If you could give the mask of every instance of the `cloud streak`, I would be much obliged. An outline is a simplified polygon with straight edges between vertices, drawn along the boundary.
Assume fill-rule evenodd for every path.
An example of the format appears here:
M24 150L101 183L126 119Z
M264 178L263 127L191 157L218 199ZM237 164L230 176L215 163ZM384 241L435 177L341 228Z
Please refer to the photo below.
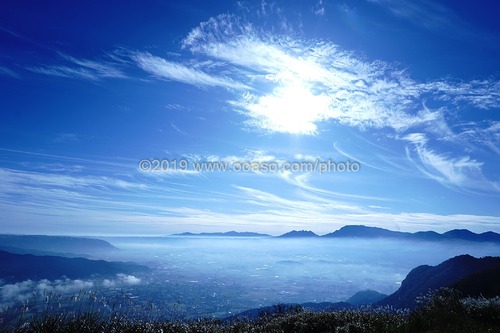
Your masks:
M59 77L72 78L94 81L98 81L102 79L114 78L118 78L122 79L127 77L122 70L117 68L117 64L107 61L97 61L85 59L79 59L63 53L59 53L60 57L65 60L65 64L49 65L28 67L28 70L40 74Z
M208 74L196 69L152 55L146 52L138 52L131 57L141 69L159 78L169 80L176 81L203 87L207 86L214 87L220 87L239 90L252 88L244 84L236 82L230 79Z
M487 181L482 172L482 167L484 163L478 161L466 155L455 157L450 156L450 154L438 153L428 147L428 140L425 134L419 133L411 133L403 138L412 143L413 147L406 147L407 156L411 159L416 158L416 165L422 173L444 185L453 187L457 189L468 189L498 192L500 186L496 183Z
M14 71L6 67L2 66L0 66L0 76L7 76L20 79L20 75Z

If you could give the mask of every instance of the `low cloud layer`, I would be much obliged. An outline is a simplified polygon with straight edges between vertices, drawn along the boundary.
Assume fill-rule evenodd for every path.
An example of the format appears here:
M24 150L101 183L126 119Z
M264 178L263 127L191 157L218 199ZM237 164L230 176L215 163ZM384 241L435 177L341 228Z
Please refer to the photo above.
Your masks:
M41 299L46 295L53 293L58 296L71 296L85 291L112 288L125 287L140 284L141 279L132 275L118 274L114 279L94 280L69 279L59 280L49 280L45 279L38 281L28 280L12 284L8 284L0 285L0 306L2 307L14 305L16 303L25 300L33 300L34 297Z

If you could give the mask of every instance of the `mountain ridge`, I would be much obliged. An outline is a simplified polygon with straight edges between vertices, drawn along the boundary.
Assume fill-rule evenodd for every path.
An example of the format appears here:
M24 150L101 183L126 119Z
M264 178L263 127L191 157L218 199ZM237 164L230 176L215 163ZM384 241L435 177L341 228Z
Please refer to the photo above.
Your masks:
M9 248L20 253L25 252L31 254L38 254L42 253L67 256L101 254L120 250L108 242L100 239L84 237L62 236L34 235L18 235L0 234L0 247L8 250Z
M296 231L298 230L293 230L291 231L276 237L277 238L315 238L320 237L315 233L311 231L307 230L302 230Z
M418 296L424 295L430 291L445 287L463 284L462 292L469 294L466 288L469 279L475 275L492 270L497 270L494 272L500 272L500 257L488 257L476 258L466 254L451 258L435 266L425 265L421 265L416 267L409 272L398 290L376 304L384 306L389 305L398 308L408 308L412 309L416 307L416 301ZM484 288L476 284L477 290Z
M410 240L437 241L451 241L455 240L479 242L500 242L500 234L490 231L478 234L465 229L454 229L440 234L434 231L421 231L413 233L387 230L379 227L370 227L362 225L347 225L331 233L320 236L327 238L388 238Z
M129 262L121 262L98 260L92 260L84 258L70 258L58 256L37 256L30 254L15 254L0 250L0 279L10 283L21 282L29 279L34 280L48 279L51 280L59 279L64 277L73 279L90 277L94 275L100 275L107 276L122 273L127 274L148 271L149 267Z
M490 231L479 233L475 233L466 229L455 229L442 233L431 231L405 232L388 230L380 227L372 227L361 225L347 225L335 231L323 235L319 235L309 230L293 230L277 236L272 236L268 234L249 232L241 232L231 231L227 232L199 233L193 233L189 232L174 234L170 236L182 236L186 237L190 236L207 237L261 237L284 238L304 238L308 237L315 238L360 238L364 239L385 238L405 240L426 241L463 241L500 243L500 234Z

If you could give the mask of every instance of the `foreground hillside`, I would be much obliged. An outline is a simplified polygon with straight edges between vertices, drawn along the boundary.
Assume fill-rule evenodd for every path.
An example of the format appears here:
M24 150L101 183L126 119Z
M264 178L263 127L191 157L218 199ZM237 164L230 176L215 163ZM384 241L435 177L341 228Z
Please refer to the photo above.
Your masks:
M278 332L289 333L324 332L366 332L375 333L406 332L463 333L500 332L500 298L491 299L479 298L462 298L460 293L451 289L443 289L431 296L426 297L418 308L412 312L396 311L391 308L371 308L316 313L303 311L300 307L278 306L273 315L262 314L259 318L252 320L225 321L208 319L185 322L140 319L132 320L115 312L105 316L96 311L77 314L64 313L57 315L49 315L23 323L21 321L17 327L12 327L9 331L22 333L93 332L130 332L165 333L218 332L222 333L237 332Z
M407 308L414 309L418 296L443 287L455 287L463 292L467 295L476 295L499 296L493 292L499 289L500 279L499 271L500 267L500 257L492 257L476 258L469 255L462 255L447 260L436 266L423 265L415 268L411 271L403 281L401 286L396 292L379 302L378 305L388 305L397 308Z

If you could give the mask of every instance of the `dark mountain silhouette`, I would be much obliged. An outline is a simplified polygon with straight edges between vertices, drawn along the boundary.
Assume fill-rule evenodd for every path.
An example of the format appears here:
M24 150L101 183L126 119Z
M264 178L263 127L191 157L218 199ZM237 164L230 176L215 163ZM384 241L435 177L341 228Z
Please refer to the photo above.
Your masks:
M440 234L433 231L425 231L413 233L406 232L392 231L376 227L369 227L361 225L348 225L350 226L345 226L335 232L327 234L321 237L332 238L386 238L410 240L437 241L456 241L489 242L493 242L500 243L500 235L491 231L479 234L474 233L468 230L460 229L453 230Z
M487 298L491 298L495 297L500 296L500 265L495 267L484 271L479 273L473 274L459 281L451 286L451 287L460 291L464 296L468 296L477 297L482 296Z
M229 232L225 232L203 233L194 233L188 232L176 234L171 235L174 236L201 236L206 237L204 236L226 237L271 237L270 235L266 234L251 232L242 232L230 231Z
M111 262L100 260L91 260L83 258L70 258L54 256L36 256L29 254L22 255L9 253L10 252L0 251L0 278L6 282L11 283L19 282L29 279L33 280L48 279L52 280L64 277L73 279L80 278L87 278L96 275L108 276L120 273L128 274L140 272L149 271L148 267L132 263L120 262Z
M299 307L307 311L318 312L328 312L353 309L358 308L362 305L374 304L381 299L385 298L387 295L370 290L366 290L357 293L349 298L349 300L344 302L323 302L317 303L313 302L281 304L250 309L229 317L225 318L225 320L231 321L244 318L249 319L255 319L264 315L273 315L281 312L292 311L298 307Z
M481 234L477 234L465 229L456 229L444 233L442 236L444 238L460 240L473 241L480 242L484 241L491 242L500 242L500 235L493 232L486 232Z
M301 230L299 231L293 230L289 232L282 235L278 236L278 238L292 238L311 237L319 237L318 235L311 231Z
M280 260L282 261L278 261L274 264L278 265L287 266L293 267L291 266L302 266L305 264L302 262L291 260Z
M39 250L27 249L20 248L8 246L0 246L0 251L3 251L8 252L14 254L31 254L37 256L51 256L74 257L80 257L87 258L91 257L90 255L82 254L68 253L56 252Z
M469 278L474 274L483 272L500 267L500 257L493 257L475 258L469 255L461 255L445 261L437 266L431 266L425 265L419 266L410 271L410 272L403 281L401 286L397 291L378 303L378 305L389 305L400 308L408 308L413 309L416 305L416 298L421 295L425 295L428 291L438 289L442 287L450 287L465 278ZM475 287L480 288L480 286L476 285L476 280L470 280ZM468 285L464 282L463 286L471 288L474 286Z
M346 302L352 305L367 305L376 303L386 298L388 295L380 293L376 291L370 290L364 290L366 291L362 291L358 292L349 298Z
M253 320L263 316L272 316L277 314L292 313L298 309L302 309L314 312L324 312L344 310L354 308L354 306L345 302L338 302L334 303L330 302L322 302L320 303L308 302L303 304L295 303L279 304L268 306L251 309L242 312L225 318L226 321L232 321L244 319L248 319Z
M370 239L377 238L385 238L420 241L460 241L483 242L489 242L500 243L500 234L491 231L478 234L472 232L468 230L458 229L449 231L442 234L432 231L421 231L413 233L407 232L393 231L378 227L370 227L362 225L347 225L331 233L320 236L311 231L302 230L298 231L294 230L279 236L274 236L277 238L324 237L325 238L366 238ZM201 233L194 233L188 232L171 235L174 236L198 236L204 237L208 236L237 237L272 237L271 235L251 232L240 232L231 231L227 232Z
M118 250L118 249L106 241L97 239L63 236L22 235L0 235L0 247L7 249L8 247L20 249L14 252L23 252L19 250L29 250L30 254L49 253L62 254L66 255L75 254L100 254Z
M346 302L323 302L317 303L313 302L281 304L250 309L229 317L225 318L225 320L232 321L244 318L249 319L255 319L264 315L273 315L282 312L290 311L292 312L298 307L299 307L307 311L318 312L328 312L353 309L358 308L363 305L373 304L388 296L372 290L368 290L364 291L361 291L353 295Z
M363 238L399 238L404 235L408 235L410 233L405 233L387 230L382 228L374 227L369 227L361 225L348 225L350 226L345 226L338 230L332 233L327 234L321 237L334 238L350 237Z
M433 231L422 231L412 234L407 234L407 237L419 240L430 241L437 241L442 240L443 236L441 236L443 235Z

